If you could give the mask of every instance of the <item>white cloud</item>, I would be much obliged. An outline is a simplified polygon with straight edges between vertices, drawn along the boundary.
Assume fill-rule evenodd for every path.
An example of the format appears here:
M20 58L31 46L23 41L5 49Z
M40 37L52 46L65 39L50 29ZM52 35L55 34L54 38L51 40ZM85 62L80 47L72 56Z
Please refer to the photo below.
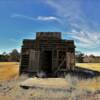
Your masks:
M52 16L47 16L49 17L45 16L38 16L37 19L40 20L46 21L51 20L57 20L57 18Z
M69 23L71 26L76 27L77 25L77 28L80 28L80 25L83 26L84 20L84 16L81 10L81 5L80 0L66 0L68 1L64 0L47 0L46 3L52 7L56 9L56 11L57 15L58 15L64 18L64 20L67 20L65 21L67 25Z
M91 34L87 32L81 32L83 31L78 32L76 31L72 31L71 37L77 41L80 41L78 42L77 42L77 46L89 49L98 48L100 47L100 33L91 33Z
M69 24L70 26L69 27L73 30L71 31L73 32L69 33L71 38L79 42L77 42L76 41L77 47L85 48L89 49L100 48L100 32L96 32L95 29L96 26L97 28L97 24L92 20L87 20L87 17L83 11L82 7L82 3L81 0L46 0L48 1L44 2L56 10L57 17L58 16L62 17L63 20L61 21L65 24L64 25L63 27L67 26ZM66 37L68 33L67 31L66 35Z
M85 52L85 55L91 55L91 54L96 56L100 56L100 52L91 52L87 51L89 52Z
M22 18L30 20L34 20L43 21L56 21L60 23L61 23L60 19L54 16L42 16L32 17L24 15L18 14L13 14L12 13L11 18Z
M15 18L23 18L31 20L46 21L55 21L59 23L64 27L70 27L72 31L70 32L69 33L72 39L76 40L77 47L85 48L89 49L100 48L100 32L95 31L95 27L98 27L99 25L100 24L96 24L93 20L87 20L87 17L89 17L85 15L82 8L82 3L81 1L83 0L45 0L45 3L44 1L42 2L50 6L56 10L56 12L55 12L57 16L58 16L60 17L50 16L43 16L31 17L23 15L17 14L13 14L12 17ZM64 34L66 34L67 37L68 32Z
M22 18L30 20L35 20L35 18L23 15L19 14L13 14L12 13L11 18Z

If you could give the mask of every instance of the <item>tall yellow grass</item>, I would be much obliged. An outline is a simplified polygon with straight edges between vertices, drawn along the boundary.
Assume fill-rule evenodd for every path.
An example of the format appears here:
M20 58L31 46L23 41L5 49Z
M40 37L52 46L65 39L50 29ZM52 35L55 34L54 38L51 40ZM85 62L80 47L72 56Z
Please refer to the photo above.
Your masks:
M19 64L15 62L0 62L0 81L3 80L7 80L12 78L16 78L18 76Z
M76 66L83 68L90 69L96 71L100 71L100 63L76 63Z

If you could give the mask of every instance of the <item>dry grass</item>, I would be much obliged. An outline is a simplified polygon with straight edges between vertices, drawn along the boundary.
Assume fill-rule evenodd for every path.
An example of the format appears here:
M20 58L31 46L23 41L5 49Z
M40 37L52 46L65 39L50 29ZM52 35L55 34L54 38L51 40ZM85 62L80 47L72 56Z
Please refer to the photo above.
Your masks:
M66 79L68 82L71 88L72 87L82 89L86 89L95 91L99 89L100 89L100 77L96 77L88 79L79 79L78 77L74 77L73 75L73 77L69 75L68 76L67 74Z
M34 84L34 88L31 89L31 88L27 90L20 88L19 83L23 82L24 78L20 78L16 80L12 80L13 79L11 78L16 78L18 76L19 64L14 62L10 62L9 64L8 62L2 63L1 61L0 66L0 80L8 80L9 81L5 81L2 83L0 83L0 100L100 100L100 77L96 77L91 79L78 79L77 77L73 77L69 75L67 75L65 79L63 78L53 79L55 78L50 79L44 78L46 79L39 79L33 78L32 80ZM96 66L92 67L93 71L94 70L100 69L99 66L100 64L95 64ZM88 62L88 67L86 67L87 68L89 69L90 67L90 65L93 66L94 64L89 64ZM59 90L60 86L62 89ZM55 89L51 89L54 88L55 86ZM85 65L83 67L85 68ZM7 79L12 79L10 80ZM80 65L82 65L81 63ZM26 81L26 78L25 79Z
M5 80L9 80L9 79L18 77L19 65L18 63L14 62L0 62L0 81Z
M85 80L81 80L78 85L79 87L89 89L95 90L100 89L100 77L94 77L96 78ZM100 72L100 63L76 63L76 66L83 68L90 69L91 70Z
M83 68L90 69L96 71L100 71L100 63L76 63L76 66Z
M64 78L52 79L42 79L34 78L30 80L33 81L33 87L31 87L28 89L26 89L20 88L20 84L18 84L22 82L22 80L18 81L19 80L13 81L7 81L9 82L0 88L2 90L0 96L1 99L0 100L100 100L100 89L99 87L95 89L94 89L90 87L89 88L89 84L92 84L90 83L96 80L97 83L99 83L98 87L99 85L100 87L100 81L98 76L98 79L88 79L90 80L86 79L87 80L81 79L83 80L76 78L78 77L73 77L69 75L68 74L64 80ZM81 83L86 83L87 85L83 87ZM67 85L64 87L62 87L66 83ZM62 89L58 89L61 87ZM65 82L64 84L62 83ZM60 85L59 83L60 81Z

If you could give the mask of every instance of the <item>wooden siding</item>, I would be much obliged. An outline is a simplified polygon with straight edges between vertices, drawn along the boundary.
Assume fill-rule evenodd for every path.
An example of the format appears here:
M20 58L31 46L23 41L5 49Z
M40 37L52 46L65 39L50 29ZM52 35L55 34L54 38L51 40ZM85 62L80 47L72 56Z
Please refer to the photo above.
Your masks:
M39 61L40 51L30 50L29 61L29 66L28 71L31 72L38 72L39 70Z
M57 72L59 70L73 70L75 66L75 48L74 41L72 40L65 40L61 39L61 35L58 31L58 33L51 32L51 35L49 31L49 35L48 37L47 32L41 33L42 32L38 33L36 39L32 40L25 39L23 42L22 49L21 69L20 67L21 72L27 71L25 72L37 72L41 70L42 70L43 66L44 66L43 64L47 58L45 56L45 51L50 51L51 53L51 57L52 55L51 60L52 60L51 64L52 70L53 72ZM49 66L50 68L49 64L47 67ZM46 37L48 38L43 38Z

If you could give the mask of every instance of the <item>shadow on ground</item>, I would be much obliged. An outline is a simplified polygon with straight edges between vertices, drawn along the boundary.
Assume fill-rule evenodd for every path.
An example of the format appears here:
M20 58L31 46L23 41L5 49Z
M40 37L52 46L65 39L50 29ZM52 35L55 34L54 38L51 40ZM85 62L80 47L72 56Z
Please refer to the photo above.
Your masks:
M78 77L80 79L85 79L94 78L100 76L100 72L99 71L95 71L88 69L76 67L74 68L76 69L65 72L58 72L55 76L53 73L50 75L43 73L42 74L40 73L42 75L38 76L37 76L36 72L35 74L33 73L29 73L28 75L29 77L33 77L36 76L34 77L45 78L58 78L67 76L68 74L72 76L72 77L75 76L73 77Z
M92 78L100 76L100 72L87 69L83 68L76 67L74 71L70 71L66 74L70 74L72 76L76 76L76 77L85 79Z

